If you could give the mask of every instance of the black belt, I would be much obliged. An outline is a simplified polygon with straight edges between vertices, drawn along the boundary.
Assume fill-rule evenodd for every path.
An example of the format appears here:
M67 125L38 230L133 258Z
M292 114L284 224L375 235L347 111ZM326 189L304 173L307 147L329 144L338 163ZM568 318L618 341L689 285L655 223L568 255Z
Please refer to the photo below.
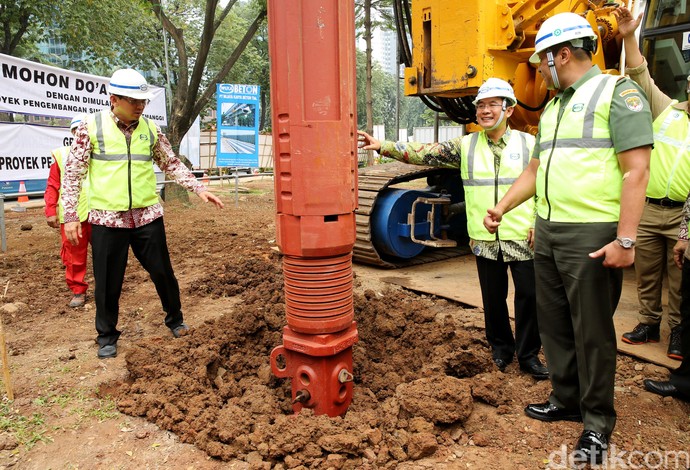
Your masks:
M669 198L663 198L661 199L646 197L646 202L664 207L681 207L685 204L683 202L676 201Z

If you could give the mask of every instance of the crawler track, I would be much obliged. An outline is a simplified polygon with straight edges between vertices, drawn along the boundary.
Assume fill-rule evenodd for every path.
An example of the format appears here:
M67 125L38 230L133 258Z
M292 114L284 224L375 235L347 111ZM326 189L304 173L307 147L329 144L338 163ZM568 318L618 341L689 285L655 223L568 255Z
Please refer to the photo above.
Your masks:
M380 193L392 185L436 175L447 173L448 169L398 163L390 163L363 168L359 170L358 196L359 206L356 212L356 240L353 253L355 262L389 268L394 268L422 264L468 254L470 249L466 246L461 246L453 248L426 249L420 255L408 260L394 259L383 259L372 243L370 217L375 207L377 199Z

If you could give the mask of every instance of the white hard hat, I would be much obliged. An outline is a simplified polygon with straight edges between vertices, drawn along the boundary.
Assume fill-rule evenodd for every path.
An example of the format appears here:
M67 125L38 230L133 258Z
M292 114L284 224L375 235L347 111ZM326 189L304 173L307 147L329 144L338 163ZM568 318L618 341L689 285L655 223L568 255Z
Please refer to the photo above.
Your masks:
M108 93L121 96L125 96L137 99L153 99L153 94L146 80L140 73L132 69L121 69L114 72L111 78L107 88Z
M488 78L480 87L473 103L475 105L482 99L496 97L504 98L510 102L509 106L515 106L517 102L512 86L507 82L501 79L495 78Z
M73 130L79 126L81 122L82 122L86 119L86 115L78 115L73 117L70 124L70 130Z
M590 38L594 40L594 45L596 45L597 36L588 21L578 14L568 12L558 14L544 21L537 34L535 40L535 51L528 61L538 64L540 60L538 56L539 53L546 50L555 45L569 42L575 47L584 47L585 43L584 38Z

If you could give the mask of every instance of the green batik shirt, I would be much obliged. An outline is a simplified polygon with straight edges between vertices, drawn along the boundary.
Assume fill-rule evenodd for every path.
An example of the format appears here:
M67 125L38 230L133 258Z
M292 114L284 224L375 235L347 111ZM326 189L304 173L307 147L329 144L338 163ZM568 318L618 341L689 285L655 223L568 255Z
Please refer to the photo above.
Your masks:
M411 164L460 169L462 137L457 137L445 142L428 144L385 141L381 142L380 155ZM470 239L470 246L474 254L492 260L497 260L500 252L504 262L524 261L533 259L534 253L527 240L497 240L491 241ZM499 173L502 151L506 146L511 134L511 130L509 127L496 144L488 138L489 146L495 158L495 174Z

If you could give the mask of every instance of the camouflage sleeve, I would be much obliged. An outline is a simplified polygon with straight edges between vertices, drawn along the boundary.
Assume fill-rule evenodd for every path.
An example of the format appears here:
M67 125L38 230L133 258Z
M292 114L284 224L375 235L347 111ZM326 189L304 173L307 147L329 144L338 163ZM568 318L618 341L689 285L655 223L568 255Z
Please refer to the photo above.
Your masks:
M688 240L688 222L690 219L690 193L689 193L682 210L682 216L679 230L678 239L681 240Z
M383 156L395 159L402 162L410 164L452 168L459 168L461 159L461 144L462 138L458 137L442 143L425 144L412 142L402 142L382 141L379 153Z

